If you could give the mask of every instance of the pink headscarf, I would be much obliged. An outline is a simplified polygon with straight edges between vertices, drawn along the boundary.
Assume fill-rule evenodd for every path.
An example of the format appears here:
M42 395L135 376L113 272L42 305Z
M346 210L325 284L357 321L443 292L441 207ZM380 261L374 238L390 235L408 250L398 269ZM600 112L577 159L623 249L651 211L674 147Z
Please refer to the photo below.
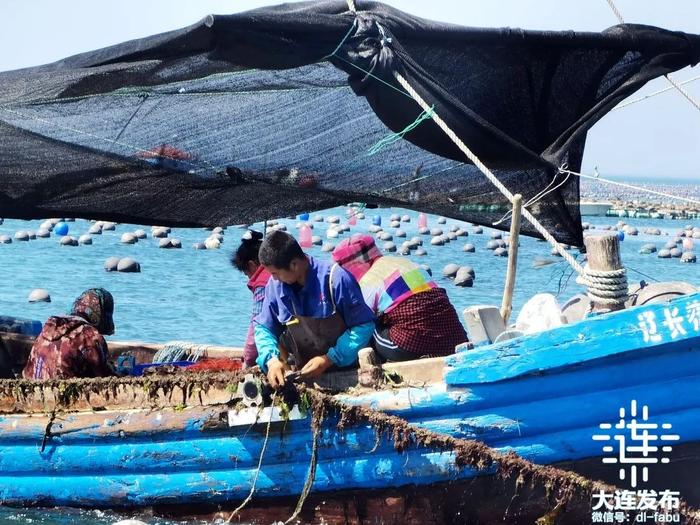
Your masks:
M333 260L350 273L359 281L371 267L375 260L383 256L374 242L373 237L363 234L356 234L343 241L333 250L332 254Z

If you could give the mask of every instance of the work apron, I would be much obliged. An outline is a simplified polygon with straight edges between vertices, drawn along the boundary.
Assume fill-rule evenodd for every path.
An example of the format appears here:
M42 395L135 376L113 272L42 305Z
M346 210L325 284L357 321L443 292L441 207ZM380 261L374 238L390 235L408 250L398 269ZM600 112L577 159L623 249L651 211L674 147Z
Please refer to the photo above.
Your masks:
M295 314L285 325L285 329L280 339L283 348L287 353L289 363L289 356L293 356L296 368L300 369L312 358L324 355L335 345L338 339L346 329L345 322L337 310L333 292L333 273L337 264L331 268L328 281L331 301L333 308L332 314L326 318L317 318L298 315L294 301L292 305Z

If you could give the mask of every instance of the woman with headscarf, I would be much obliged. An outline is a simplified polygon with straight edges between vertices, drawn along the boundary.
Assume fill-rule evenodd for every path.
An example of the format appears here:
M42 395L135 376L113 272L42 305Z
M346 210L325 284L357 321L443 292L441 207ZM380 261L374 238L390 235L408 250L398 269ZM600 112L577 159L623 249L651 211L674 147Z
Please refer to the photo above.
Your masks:
M359 284L365 301L378 318L377 325L373 335L375 350L384 361L404 361L428 356L435 357L453 354L457 345L467 341L466 333L444 289L438 287L427 272L409 259L382 255L370 235L356 234L340 243L333 252L333 260L355 277Z
M260 264L258 255L263 238L263 233L253 230L248 230L243 234L240 245L231 258L231 264L248 278L247 286L253 294L253 304L249 328L244 346L243 356L246 367L255 366L258 353L254 337L254 319L260 313L265 296L265 288L270 278L269 272Z
M62 379L78 377L102 377L115 374L108 361L108 349L103 335L114 334L113 313L114 304L112 294L101 288L87 289L74 302L70 316L52 316L46 321L41 332L34 343L29 358L22 375L27 379Z

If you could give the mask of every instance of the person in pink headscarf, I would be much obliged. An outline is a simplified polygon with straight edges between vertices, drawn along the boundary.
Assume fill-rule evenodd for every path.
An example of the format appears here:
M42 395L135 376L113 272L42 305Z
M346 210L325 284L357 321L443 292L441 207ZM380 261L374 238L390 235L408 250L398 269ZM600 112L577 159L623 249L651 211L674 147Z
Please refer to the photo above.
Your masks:
M442 356L454 353L457 345L467 341L466 333L444 289L438 287L427 272L409 259L382 255L371 236L362 234L356 234L340 243L332 253L333 260L355 277L359 284L366 303L379 319L373 338L375 350L386 361L402 361L428 356Z

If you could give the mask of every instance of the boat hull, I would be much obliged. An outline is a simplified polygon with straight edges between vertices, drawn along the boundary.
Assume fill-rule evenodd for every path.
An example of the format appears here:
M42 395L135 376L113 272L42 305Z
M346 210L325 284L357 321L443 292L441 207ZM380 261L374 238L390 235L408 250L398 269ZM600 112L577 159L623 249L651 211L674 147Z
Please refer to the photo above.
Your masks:
M5 397L0 393L0 471L0 502L12 505L62 505L100 507L122 507L188 504L229 504L246 499L254 485L255 500L298 498L309 472L316 440L318 461L311 494L322 495L345 491L381 491L398 487L467 486L476 478L499 480L492 470L458 466L456 451L412 442L396 451L396 436L361 420L338 429L340 414L329 412L317 432L312 431L311 414L298 410L245 408L234 396L236 382L223 376L206 387L184 388L171 380L171 390L150 385L148 377L113 390L74 396L71 410L58 411L46 390L37 389L12 400L11 382L3 382ZM367 407L399 416L416 427L460 439L480 441L501 452L511 451L538 464L566 463L574 469L583 459L599 466L611 482L618 476L618 466L601 465L601 442L593 439L603 422L615 422L621 407L648 407L650 422L669 425L678 437L670 464L653 467L650 478L670 483L663 489L678 490L692 504L700 504L699 494L671 473L695 468L695 447L700 440L700 339L691 314L700 304L698 294L659 305L647 305L459 354L445 360L444 381L423 385L405 385L336 396L342 403ZM38 397L54 407L42 413ZM654 331L643 325L654 318L658 322ZM674 316L684 324L663 323ZM21 401L33 410L20 411Z

